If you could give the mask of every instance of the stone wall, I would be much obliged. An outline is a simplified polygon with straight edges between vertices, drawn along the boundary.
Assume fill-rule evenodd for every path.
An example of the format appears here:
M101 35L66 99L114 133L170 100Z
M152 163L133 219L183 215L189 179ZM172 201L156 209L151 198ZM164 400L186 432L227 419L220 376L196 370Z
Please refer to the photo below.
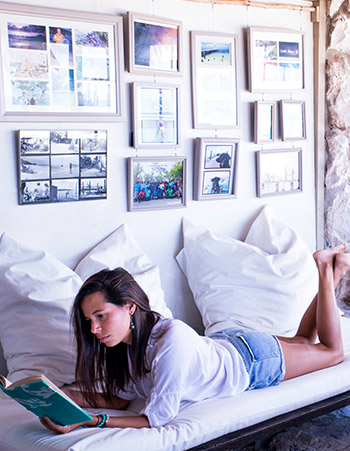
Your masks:
M328 115L328 127L326 137L327 147L325 185L325 238L327 247L345 242L350 244L350 102L350 1L333 0L327 2L327 46L326 61L327 91L326 95ZM339 302L350 306L350 277L343 279L338 289L337 295Z

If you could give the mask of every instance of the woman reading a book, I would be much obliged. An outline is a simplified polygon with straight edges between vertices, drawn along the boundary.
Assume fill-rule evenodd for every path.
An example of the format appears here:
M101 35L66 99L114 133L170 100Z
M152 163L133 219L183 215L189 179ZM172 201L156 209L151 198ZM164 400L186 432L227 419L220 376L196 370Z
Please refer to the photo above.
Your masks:
M92 276L83 284L74 302L72 316L77 344L76 380L80 391L69 390L67 394L82 407L92 406L104 409L125 409L130 400L139 396L145 399L145 406L138 416L109 416L105 414L92 415L93 419L85 423L66 426L59 426L46 417L40 420L48 429L60 433L66 433L80 426L97 427L152 427L166 425L178 414L182 400L194 402L213 397L227 397L247 390L279 384L283 380L338 364L344 359L339 317L334 291L340 280L350 269L350 254L346 254L346 245L341 245L334 248L317 252L313 255L319 271L319 291L302 318L298 331L294 337L278 337L259 332L228 329L214 334L210 337L199 336L191 327L178 320L164 318L150 309L147 296L130 274L123 269L104 270Z

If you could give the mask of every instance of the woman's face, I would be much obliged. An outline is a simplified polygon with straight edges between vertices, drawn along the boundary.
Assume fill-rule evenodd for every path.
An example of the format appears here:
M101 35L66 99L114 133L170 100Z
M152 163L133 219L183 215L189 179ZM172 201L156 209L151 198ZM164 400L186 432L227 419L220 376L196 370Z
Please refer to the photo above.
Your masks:
M98 339L108 347L112 347L122 342L131 345L132 343L132 332L130 328L131 316L135 310L135 304L131 302L123 306L117 306L111 303L105 301L104 295L100 291L92 294L85 296L81 303L81 307L86 320L90 322L91 326L91 333L95 335Z

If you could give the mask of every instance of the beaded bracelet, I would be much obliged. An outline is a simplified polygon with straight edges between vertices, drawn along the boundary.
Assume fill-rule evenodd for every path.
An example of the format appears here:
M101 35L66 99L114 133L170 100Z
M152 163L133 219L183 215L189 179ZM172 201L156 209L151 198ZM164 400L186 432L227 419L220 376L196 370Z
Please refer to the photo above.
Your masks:
M98 414L97 416L100 420L95 427L99 428L103 428L107 426L107 423L109 419L109 415L105 414Z

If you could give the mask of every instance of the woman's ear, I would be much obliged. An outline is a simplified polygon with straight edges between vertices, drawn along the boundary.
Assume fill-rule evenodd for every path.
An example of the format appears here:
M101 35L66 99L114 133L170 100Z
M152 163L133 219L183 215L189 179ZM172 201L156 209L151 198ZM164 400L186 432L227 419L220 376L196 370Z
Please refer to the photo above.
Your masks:
M136 309L136 304L134 302L130 302L128 305L129 307L129 311L130 315L133 315Z

